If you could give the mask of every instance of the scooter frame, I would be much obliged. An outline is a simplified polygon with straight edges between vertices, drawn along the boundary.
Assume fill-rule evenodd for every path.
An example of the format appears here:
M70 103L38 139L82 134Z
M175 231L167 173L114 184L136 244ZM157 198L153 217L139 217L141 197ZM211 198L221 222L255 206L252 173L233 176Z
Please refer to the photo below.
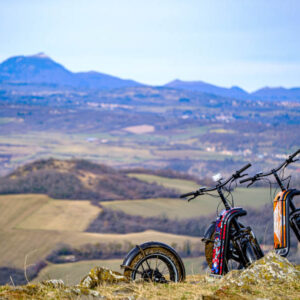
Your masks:
M274 236L274 248L277 254L285 257L289 254L290 248L290 227L293 230L299 242L300 242L300 208L296 208L296 207L293 201L293 197L300 195L300 190L294 189L289 189L284 186L283 181L278 175L277 172L281 169L287 167L291 163L298 161L294 159L300 152L300 148L298 150L287 158L281 165L267 173L258 173L252 177L247 178L240 181L240 183L251 182L248 185L248 187L255 182L271 175L275 177L276 181L279 186L281 190L275 197L273 201L273 217L274 219L273 224L274 228L273 232Z

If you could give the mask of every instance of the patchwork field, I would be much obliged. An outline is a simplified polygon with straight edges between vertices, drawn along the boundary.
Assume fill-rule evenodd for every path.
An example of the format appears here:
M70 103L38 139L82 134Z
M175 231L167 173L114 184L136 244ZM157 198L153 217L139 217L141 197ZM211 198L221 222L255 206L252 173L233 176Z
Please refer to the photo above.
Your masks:
M73 201L55 200L43 195L12 195L8 196L0 196L0 222L1 220L0 240L6 243L1 243L0 252L0 266L11 266L24 269L24 265L29 265L42 259L60 244L64 243L74 247L89 243L98 243L121 242L129 241L132 243L142 243L151 240L161 241L170 244L175 243L182 246L188 239L192 243L200 242L198 238L169 234L152 231L148 231L139 233L123 234L103 234L83 232L93 218L100 212L99 208L92 205L87 201Z
M95 260L75 262L76 263L57 264L49 265L40 272L38 277L33 280L33 282L39 282L43 280L54 279L62 279L66 284L70 285L74 285L78 284L83 277L88 274L89 271L96 266L100 266L109 268L115 271L123 272L120 267L122 260L120 259L113 259L111 260ZM205 273L205 271L203 268L204 257L197 257L193 258L187 258L183 259L184 264L188 275L193 274Z
M92 133L90 134L65 134L57 132L28 132L25 134L20 134L0 135L0 153L11 157L9 165L4 163L0 171L0 176L25 163L39 159L53 157L63 159L70 159L74 157L88 159L98 162L107 163L108 161L110 165L115 165L133 163L137 163L141 161L146 161L150 159L155 159L150 147L145 148L141 145L133 144L125 137L121 144L118 136L107 134Z
M0 161L1 166L0 175L6 174L21 165L39 159L53 157L60 159L73 158L80 158L92 160L96 162L105 163L115 166L141 165L158 166L163 167L168 165L168 160L172 159L187 160L214 160L221 161L227 158L238 159L244 159L239 155L232 156L216 152L207 152L202 142L199 137L211 129L214 130L215 126L203 126L188 128L174 128L171 133L162 131L154 132L146 132L142 126L132 126L143 130L137 134L125 131L121 128L118 130L89 130L88 128L83 132L67 132L55 129L51 130L28 130L22 134L17 132L8 134L0 132L0 154L8 157L8 161ZM178 149L177 145L181 145L187 149Z
M164 216L170 218L184 219L207 215L215 213L220 202L220 198L213 198L207 195L203 195L189 202L181 199L170 199L162 198L156 199L136 200L114 201L106 201L101 203L104 207L116 210L120 210L131 215L140 215L145 217L158 216ZM270 202L269 193L269 188L237 188L233 194L236 207L237 206L256 208ZM219 211L224 208L222 202L219 207ZM182 193L184 188L178 185L178 189L182 189ZM194 191L196 186L193 188L187 191ZM172 181L174 179L168 179L168 181ZM157 175L152 177L158 177ZM190 184L191 188L192 184Z

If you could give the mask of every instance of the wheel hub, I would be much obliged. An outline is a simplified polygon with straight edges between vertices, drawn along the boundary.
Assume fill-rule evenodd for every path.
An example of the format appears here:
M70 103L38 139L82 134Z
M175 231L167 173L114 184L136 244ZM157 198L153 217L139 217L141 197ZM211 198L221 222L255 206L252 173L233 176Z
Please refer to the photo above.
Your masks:
M157 270L149 269L143 272L141 276L142 276L143 280L147 281L151 281L159 283L167 283L167 281L163 275L156 269Z

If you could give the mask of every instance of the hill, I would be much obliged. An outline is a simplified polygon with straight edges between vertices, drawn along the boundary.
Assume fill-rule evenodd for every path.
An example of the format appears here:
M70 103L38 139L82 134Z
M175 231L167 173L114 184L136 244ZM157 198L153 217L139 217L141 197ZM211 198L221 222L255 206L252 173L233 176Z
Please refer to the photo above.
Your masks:
M203 93L218 95L220 96L232 98L245 99L249 98L249 94L241 88L237 87L225 88L214 85L201 81L182 81L178 79L175 80L170 82L165 85L167 87L171 87L173 88L186 90L195 91Z
M48 159L46 160L41 160L30 163L18 168L9 175L0 178L0 194L35 193L46 194L54 198L69 199L83 199L100 201L115 200L167 197L177 197L178 195L175 191L153 183L148 183L129 176L108 166L94 163L84 160L68 160Z
M54 61L49 57L42 53L30 56L17 56L9 58L0 64L0 83L24 84L26 85L31 84L46 85L54 87L69 87L77 89L87 88L99 90L135 86L140 86L141 84L132 80L125 80L120 78L97 72L85 72L73 73L60 64Z
M237 86L234 86L229 88L221 87L214 85L201 81L184 81L177 79L166 84L165 87L169 87L182 90L198 92L210 94L227 98L231 98L245 100L251 100L278 101L300 101L300 88L297 87L288 89L281 87L265 87L251 93L249 93Z
M261 98L266 100L275 101L300 101L300 88L291 88L289 89L281 87L276 88L266 87L253 92L252 95L258 98Z

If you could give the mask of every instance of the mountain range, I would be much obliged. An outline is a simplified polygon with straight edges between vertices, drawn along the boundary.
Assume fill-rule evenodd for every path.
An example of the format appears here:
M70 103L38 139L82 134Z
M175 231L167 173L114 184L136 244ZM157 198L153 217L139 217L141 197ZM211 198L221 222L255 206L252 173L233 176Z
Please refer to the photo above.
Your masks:
M14 85L42 85L60 88L85 89L98 90L107 90L131 87L147 86L134 80L123 79L113 76L93 71L87 72L71 72L62 65L56 62L43 53L30 56L17 56L9 58L0 64L0 88L7 84ZM300 88L298 87L288 89L283 87L265 87L254 92L250 93L237 86L227 88L214 85L201 81L184 81L177 79L162 86L162 87L175 89L192 91L192 92L209 94L229 98L245 100L287 101L300 101Z
M54 61L43 53L30 56L17 56L9 58L0 64L0 83L8 83L44 84L53 85L61 87L66 87L103 90L104 89L110 89L135 86L140 86L141 84L132 80L127 80L101 73L92 71L90 72L83 72L73 73L60 64Z

